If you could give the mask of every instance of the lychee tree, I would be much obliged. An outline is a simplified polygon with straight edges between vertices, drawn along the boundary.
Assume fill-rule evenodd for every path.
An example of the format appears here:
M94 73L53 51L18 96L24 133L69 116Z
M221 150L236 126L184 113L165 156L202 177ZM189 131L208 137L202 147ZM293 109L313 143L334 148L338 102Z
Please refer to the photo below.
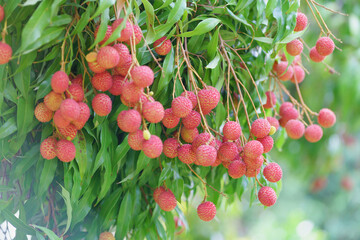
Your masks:
M307 72L301 61L309 61L330 68L326 63L321 63L335 48L334 42L342 42L328 29L317 8L325 7L312 0L306 0L322 33L312 49L301 39L308 25L307 17L299 12L300 2L283 0L255 1L136 1L78 1L62 0L26 1L1 1L0 16L3 37L0 46L0 122L0 146L2 159L0 219L8 221L17 228L16 238L21 239L28 235L41 239L97 239L101 232L115 232L116 239L172 239L177 230L174 226L187 225L183 211L187 203L197 195L203 199L197 209L199 218L210 222L216 215L216 207L224 201L230 203L242 198L244 191L250 191L250 204L260 203L267 207L275 204L281 189L282 170L269 153L275 144L280 149L287 136L294 139L304 137L310 142L320 141L324 129L333 126L337 118L330 109L312 111L301 96L300 85ZM111 234L103 233L103 239L111 239ZM19 211L19 219L13 215Z

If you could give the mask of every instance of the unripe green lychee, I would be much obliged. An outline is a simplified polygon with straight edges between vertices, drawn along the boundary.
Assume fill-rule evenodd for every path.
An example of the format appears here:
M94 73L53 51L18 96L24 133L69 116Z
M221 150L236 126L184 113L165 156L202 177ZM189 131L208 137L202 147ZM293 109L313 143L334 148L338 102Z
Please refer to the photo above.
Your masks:
M318 39L316 43L316 49L318 53L322 56L327 56L331 54L334 50L335 49L335 45L333 41L328 37L322 37Z
M322 138L323 132L322 128L318 125L317 124L313 124L306 127L304 135L306 140L313 143L316 142L317 142Z
M174 115L180 118L183 118L187 116L192 110L193 106L191 100L187 98L180 96L172 100L171 108L173 112Z
M286 123L285 128L286 131L288 136L293 139L297 139L301 138L304 134L305 130L305 126L304 125L301 121L292 119Z
M336 120L336 116L333 111L327 108L324 108L320 110L318 116L318 122L322 127L327 128L331 127L335 124Z
M297 56L297 55L301 54L301 53L303 50L303 45L301 41L297 39L294 40L286 44L286 49L289 54L289 55L293 56Z
M144 103L142 107L142 112L143 116L148 122L152 123L156 123L160 122L163 118L165 113L163 106L160 102L156 101L152 102L147 101L149 102Z
M223 128L223 133L224 137L225 137L229 140L234 140L238 139L241 135L242 134L242 130L240 124L234 121L230 121L226 122Z
M275 134L276 130L277 129L273 126L271 126L270 130L269 135L271 135Z
M170 158L174 158L178 156L177 152L180 145L176 138L169 138L164 141L163 151L164 155Z
M52 119L53 115L53 111L52 111L46 107L45 103L41 102L36 107L34 111L36 119L41 122L48 122Z
M246 163L241 160L235 160L231 162L228 167L228 172L229 176L235 179L242 177L246 172Z
M97 73L92 77L91 82L93 86L96 90L102 91L106 91L110 89L111 89L113 83L113 79L111 75L111 74L106 71L105 71L101 73Z
M131 109L129 110L121 111L118 116L117 119L117 123L120 129L125 132L133 132L137 131L140 127L141 123L141 116L139 112L135 110Z
M54 137L50 137L43 140L40 146L40 152L42 157L48 160L52 159L56 157L56 144L57 142L55 138Z
M180 161L186 164L190 164L195 162L196 160L196 153L192 150L192 146L189 144L185 144L177 148L177 154Z
M270 187L266 186L264 187L263 187L259 190L258 195L259 201L265 206L269 206L267 207L274 205L277 199L277 197L275 191Z
M167 55L171 50L172 44L171 46L171 41L168 39L166 39L166 36L164 36L154 42L153 45L156 53L163 56Z
M131 149L138 151L143 149L142 145L144 138L143 134L144 135L142 130L138 129L139 130L129 133L128 138L128 143Z
M264 168L263 173L264 177L270 182L279 182L282 177L282 170L280 166L277 163L273 162L271 163L270 163Z
M68 88L69 84L70 81L68 76L65 72L61 71L58 71L54 73L51 79L51 86L54 92L59 93L64 93L67 88Z
M75 157L76 153L76 149L74 144L70 141L63 139L61 140L59 140L56 145L56 154L59 159L60 160L64 162L68 162L72 161Z
M213 202L208 201L203 203L202 203L198 206L197 211L197 213L200 219L204 221L210 221L215 217L216 213L216 207Z
M0 65L5 64L9 62L12 56L12 48L7 44L3 42L0 42Z
M208 145L202 145L198 147L196 151L196 157L199 164L199 165L206 166L210 166L215 162L217 157L217 153L216 149L212 146Z
M171 191L168 190L161 193L160 194L158 197L158 201L157 202L160 208L165 211L171 211L176 208L177 203L176 199L174 195Z
M55 111L59 109L62 101L63 101L63 99L62 95L53 91L52 91L44 97L44 102L47 108L51 110L51 111Z
M307 19L306 15L300 12L297 13L296 21L296 25L294 31L297 32L304 30L306 28L308 20Z
M144 140L149 140L151 138L151 134L149 130L144 130L143 132L143 136Z
M112 109L112 102L109 96L103 93L99 93L93 98L92 102L92 106L95 113L100 116L104 116L109 115Z
M162 120L163 125L167 128L173 128L177 126L180 120L180 118L174 115L172 110L171 108L164 110L164 116Z
M193 110L187 115L187 116L182 119L182 124L183 124L185 128L190 129L196 128L200 125L201 121L201 116L197 111Z

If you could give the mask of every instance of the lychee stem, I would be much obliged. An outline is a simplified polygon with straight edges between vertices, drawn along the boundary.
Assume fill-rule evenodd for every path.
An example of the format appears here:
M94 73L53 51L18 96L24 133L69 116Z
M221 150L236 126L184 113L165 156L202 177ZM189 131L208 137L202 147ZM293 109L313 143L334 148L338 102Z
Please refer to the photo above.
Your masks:
M260 182L257 177L258 176L255 176L256 182L262 187L264 187L264 185L260 183Z

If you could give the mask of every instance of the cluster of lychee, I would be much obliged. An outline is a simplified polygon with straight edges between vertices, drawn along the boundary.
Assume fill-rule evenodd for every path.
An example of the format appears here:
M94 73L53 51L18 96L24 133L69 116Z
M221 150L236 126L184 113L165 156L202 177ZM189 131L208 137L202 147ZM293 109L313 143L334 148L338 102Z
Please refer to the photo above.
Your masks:
M12 49L6 42L5 44L5 39L2 39L2 42L0 42L0 65L5 64L9 62L12 56ZM0 22L2 22L5 16L5 14L3 6L0 5Z

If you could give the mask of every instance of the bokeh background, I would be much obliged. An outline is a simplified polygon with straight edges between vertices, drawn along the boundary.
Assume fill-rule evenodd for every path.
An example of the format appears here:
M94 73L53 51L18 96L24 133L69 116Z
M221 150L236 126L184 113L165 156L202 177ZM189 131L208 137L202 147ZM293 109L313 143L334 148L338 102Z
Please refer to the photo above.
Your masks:
M244 239L268 240L295 239L314 240L332 239L353 240L360 240L360 84L360 2L356 0L339 1L317 1L330 8L350 15L344 16L318 8L331 31L344 43L334 42L341 50L335 50L334 54L326 58L325 62L337 72L330 71L324 64L310 63L305 56L301 56L303 64L310 73L300 85L304 100L312 110L317 111L324 107L332 108L337 116L337 124L332 128L324 130L324 137L320 142L312 144L303 139L297 142L288 138L282 148L271 152L272 158L282 166L283 172L282 190L276 204L272 207L266 209L262 206L258 205L249 206L249 190L243 196L241 200L230 206L225 203L218 211L216 219L209 223L205 223L199 220L196 214L196 207L202 200L194 198L194 204L189 206L183 206L188 223L187 230L176 238L180 239L193 240L211 239L215 240L228 239L246 240ZM303 38L310 47L314 46L320 31L305 1L301 1L301 11L307 15L310 25ZM291 92L296 96L296 89Z

